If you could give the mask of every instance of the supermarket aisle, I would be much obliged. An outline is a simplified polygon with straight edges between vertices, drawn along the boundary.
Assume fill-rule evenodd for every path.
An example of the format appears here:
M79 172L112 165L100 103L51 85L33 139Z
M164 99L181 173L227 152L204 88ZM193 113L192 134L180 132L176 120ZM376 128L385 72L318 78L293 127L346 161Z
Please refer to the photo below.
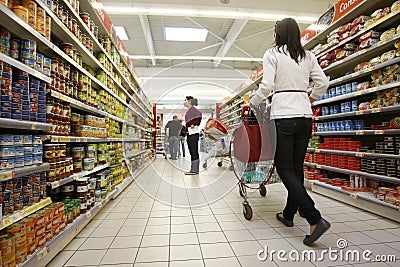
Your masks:
M249 200L254 212L253 221L247 221L243 218L241 199L236 188L233 174L223 168L217 168L215 161L211 167L197 176L186 177L164 159L158 159L139 177L139 182L161 198L176 201L183 205L188 203L196 205L223 192L214 186L214 191L193 189L209 185L208 189L215 183L226 188L233 185L233 189L221 199L211 204L200 207L178 208L163 204L149 196L137 184L133 184L115 200L110 202L76 238L51 262L48 266L117 266L121 267L134 266L257 266L291 266L300 263L276 261L270 262L262 262L257 259L257 252L267 245L270 250L302 251L309 248L302 244L302 240L308 229L305 219L296 216L294 228L287 228L275 219L275 213L281 210L286 197L285 190L281 184L267 185L268 195L264 199L256 192L252 193ZM400 229L398 224L316 194L312 194L324 216L332 223L332 229L311 248L318 252L330 247L335 248L338 239L343 238L347 240L349 249L360 251L368 249L375 254L396 255L400 261ZM327 259L322 262L301 262L301 266L352 266L355 262L334 262ZM398 262L389 264L368 263L361 261L356 266L398 266ZM166 179L157 179L157 173L162 175Z

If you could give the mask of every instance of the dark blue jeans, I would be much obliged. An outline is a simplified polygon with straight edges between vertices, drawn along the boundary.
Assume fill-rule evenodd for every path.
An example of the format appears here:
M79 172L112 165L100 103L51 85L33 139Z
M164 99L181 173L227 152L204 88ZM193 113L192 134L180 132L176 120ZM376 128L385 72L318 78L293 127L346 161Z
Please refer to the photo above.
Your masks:
M312 200L304 186L304 181L303 164L308 145L308 143L312 133L312 118L290 118L286 119L279 119L275 120L277 136L277 144L275 156L275 163L277 171L288 192L287 203L282 215L289 220L293 220L294 216L299 208L304 213L307 220L310 225L316 225L321 218L321 214L315 207L314 201Z

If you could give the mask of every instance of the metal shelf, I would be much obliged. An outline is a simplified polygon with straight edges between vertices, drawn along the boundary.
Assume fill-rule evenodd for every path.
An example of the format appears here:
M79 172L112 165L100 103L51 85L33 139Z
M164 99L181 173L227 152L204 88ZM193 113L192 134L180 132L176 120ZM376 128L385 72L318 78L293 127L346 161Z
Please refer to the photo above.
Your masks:
M387 113L400 111L400 105L398 106L394 106L379 108L370 109L366 110L349 112L336 114L323 116L314 117L315 122L316 121L322 121L334 119L351 117L355 116L374 115L374 114L378 115L383 113Z
M119 185L117 185L115 190L110 193L107 197L100 202L97 202L93 208L85 214L83 214L66 227L66 229L47 243L45 247L37 251L28 258L25 262L20 265L22 267L30 267L45 266L50 263L52 259L56 257L58 253L64 249L78 234L82 230L86 227L86 226L100 211L110 200L115 198L128 187L135 177L132 177L125 180ZM136 176L139 175L149 166L151 162L150 162L139 170L132 174Z
M383 159L396 160L400 160L400 155L388 154L371 153L361 152L343 151L335 150L317 149L313 148L309 148L308 147L307 152L312 153L329 154L334 155L345 156L361 158L370 158Z
M261 81L262 80L262 76L256 80L254 81L249 85L243 89L239 92L238 92L230 99L221 104L221 108L225 107L226 105L230 103L235 99L242 96L248 92L252 90L256 90L258 89L258 85Z
M52 90L50 94L51 94L51 96L60 100L67 102L71 105L71 107L96 114L103 116L108 117L114 120L125 123L126 125L134 127L138 127L139 126L133 123L117 117L99 109L92 107L81 102L75 99L69 97L57 92Z
M220 118L221 120L227 117L228 117L233 114L239 111L240 111L240 109L236 109L238 110L235 110L225 115Z
M384 28L391 25L395 25L398 19L399 21L399 16L400 12L394 12L396 13L392 13L389 15L374 23L371 27L367 28L365 28L361 31L354 35L342 41L338 44L316 55L317 59L338 48L345 44L350 42L354 40L358 40L360 36L367 32L376 28Z
M322 100L316 101L314 102L312 106L327 104L335 102L349 99L354 98L359 96L363 96L369 94L379 91L380 91L393 88L400 86L400 82L393 82L395 83L385 84L387 85L382 85L364 90L338 96Z
M376 10L378 5L377 1L364 0L363 2L358 5L358 6L351 10L344 16L339 19L334 23L323 30L317 35L307 42L304 46L305 49L309 50L315 46L320 43L326 43L326 38L329 33L340 26L346 23L351 22L357 17L362 14L368 13L369 11ZM383 1L381 0L379 4L383 6L390 6L392 2L388 1Z
M141 151L136 153L132 155L127 156L124 158L130 159L134 158L142 154L147 153L150 151L148 150L143 150L145 151Z
M46 123L33 122L29 121L22 121L10 119L0 118L0 128L8 128L15 129L41 131L49 131L51 127L51 125Z
M6 181L14 178L18 178L26 176L37 173L45 172L46 171L50 168L50 164L46 163L44 163L40 165L21 167L23 168L17 168L10 170L4 170L0 171L0 180L2 181Z
M240 119L240 116L235 116L237 117L234 117L226 121L221 121L226 124L231 121L233 121L237 119Z
M376 65L357 72L347 75L341 77L330 81L330 87L347 82L359 79L360 78L368 75L375 71L386 67L400 62L400 57L396 57L392 59L382 63Z
M51 16L54 23L53 28L58 35L58 37L64 41L72 43L74 46L83 57L85 63L89 65L95 69L99 68L107 74L119 88L124 92L126 96L131 98L134 102L134 100L130 94L126 92L125 88L120 84L118 82L115 78L97 59L78 39L61 21L43 2L39 2L39 5ZM86 71L82 72L87 76L99 86L108 92L120 102L130 109L138 115L145 119L143 115L129 105L114 92L106 86L96 78ZM104 52L107 56L108 54L103 49ZM79 64L75 62L74 66ZM99 42L96 40L97 44Z
M318 132L314 132L313 135L320 136L338 136L357 135L395 135L400 134L400 129L388 129L386 130L367 130L347 131L338 131Z
M346 58L336 62L323 69L325 73L336 70L345 66L354 65L358 62L368 61L370 59L376 55L379 55L386 51L390 49L394 49L393 45L396 41L400 39L400 34L397 34L391 38L387 41L381 41L370 47L355 53L351 55Z
M310 167L311 168L325 170L340 173L351 175L355 175L380 181L387 182L395 184L400 184L400 179L395 177L384 176L382 175L372 174L365 172L343 169L329 166L321 165L313 163L304 162L304 166Z
M81 0L80 3L80 8L86 12L90 14L90 18L95 22L99 29L99 35L105 35L109 36L111 40L116 47L118 47L114 42L114 40L112 36L108 33L104 26L102 21L99 17L97 13L94 9L90 1L86 0ZM146 103L132 87L126 79L123 79L123 80L129 88L130 87L133 92L139 99L148 110L148 111L152 112L152 109L146 105ZM140 83L138 82L136 77L131 73L132 77L136 87L139 88L141 87ZM129 66L127 64L124 60L124 58L121 54L119 50L118 53L120 54L121 60L121 61L125 66L128 70L130 70Z
M44 135L44 140L53 143L96 143L117 142L142 142L146 140L144 139L128 138L100 138L82 137L68 136L64 136L46 135L45 137Z
M83 171L79 173L74 174L68 177L58 181L52 182L48 182L47 185L53 189L57 188L61 186L69 183L75 181L75 179L76 179L87 176L105 169L109 167L111 165L108 163L103 165L98 166L92 170L90 171Z
M0 230L1 230L19 221L33 213L43 208L52 203L51 198L49 197L45 199L44 199L37 203L27 207L10 215L6 216L2 219L2 224L0 228Z
M0 53L0 61L2 61L13 66L13 67L18 68L18 69L28 73L29 74L47 83L51 83L52 79L48 77L42 73L26 65L21 62L14 59L2 53Z
M244 102L243 98L242 100L238 102L230 107L223 110L221 110L220 115L224 114L225 116L225 112L226 113L230 110L234 108L243 103L244 103Z
M341 189L340 187L334 186L317 181L313 180L304 181L311 185L311 190L316 193L320 194L356 207L379 215L395 221L400 222L400 217L399 215L400 207L391 204L377 199L370 193L364 192L349 192Z

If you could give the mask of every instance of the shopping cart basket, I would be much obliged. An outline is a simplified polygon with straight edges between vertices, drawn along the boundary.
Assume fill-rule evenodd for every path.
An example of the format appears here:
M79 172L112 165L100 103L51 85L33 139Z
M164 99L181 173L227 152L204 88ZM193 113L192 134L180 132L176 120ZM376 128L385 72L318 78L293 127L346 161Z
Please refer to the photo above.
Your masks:
M229 145L228 147L229 142L228 129L223 123L216 119L210 118L207 122L203 133L204 133L202 141L203 148L202 151L208 154L204 160L203 167L207 168L208 164L208 160L212 158L219 158L218 167L222 167L223 161L230 162L229 158L230 152Z
M244 199L243 204L243 211L244 217L249 221L252 217L252 209L248 202L247 193L248 189L253 190L259 190L261 196L265 197L267 193L266 184L278 182L279 178L274 173L275 170L273 160L275 149L275 130L271 121L270 125L268 110L264 104L251 110L249 106L243 106L241 115L242 124L233 132L232 139L230 143L230 158L234 173L238 180L239 192Z

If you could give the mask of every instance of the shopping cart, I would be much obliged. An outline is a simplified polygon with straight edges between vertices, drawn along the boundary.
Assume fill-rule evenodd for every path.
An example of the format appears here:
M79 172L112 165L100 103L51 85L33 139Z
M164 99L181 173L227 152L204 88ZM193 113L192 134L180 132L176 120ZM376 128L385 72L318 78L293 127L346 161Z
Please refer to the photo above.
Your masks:
M224 162L230 163L229 162L230 149L228 145L230 141L228 134L228 129L223 123L216 119L210 118L207 122L203 132L203 135L201 141L201 151L207 154L206 158L204 160L203 167L207 168L209 159L214 158L219 159L218 163L218 167L222 167Z
M258 190L261 196L265 197L267 193L266 185L280 181L279 177L275 174L275 169L273 159L275 148L274 142L275 138L275 130L269 121L268 110L265 105L260 105L259 107L255 107L253 112L248 105L243 107L241 116L242 124L233 132L232 139L230 143L230 158L234 173L238 180L238 184L240 196L244 198L243 205L243 211L244 217L249 221L252 217L252 209L248 202L247 190L254 191Z

